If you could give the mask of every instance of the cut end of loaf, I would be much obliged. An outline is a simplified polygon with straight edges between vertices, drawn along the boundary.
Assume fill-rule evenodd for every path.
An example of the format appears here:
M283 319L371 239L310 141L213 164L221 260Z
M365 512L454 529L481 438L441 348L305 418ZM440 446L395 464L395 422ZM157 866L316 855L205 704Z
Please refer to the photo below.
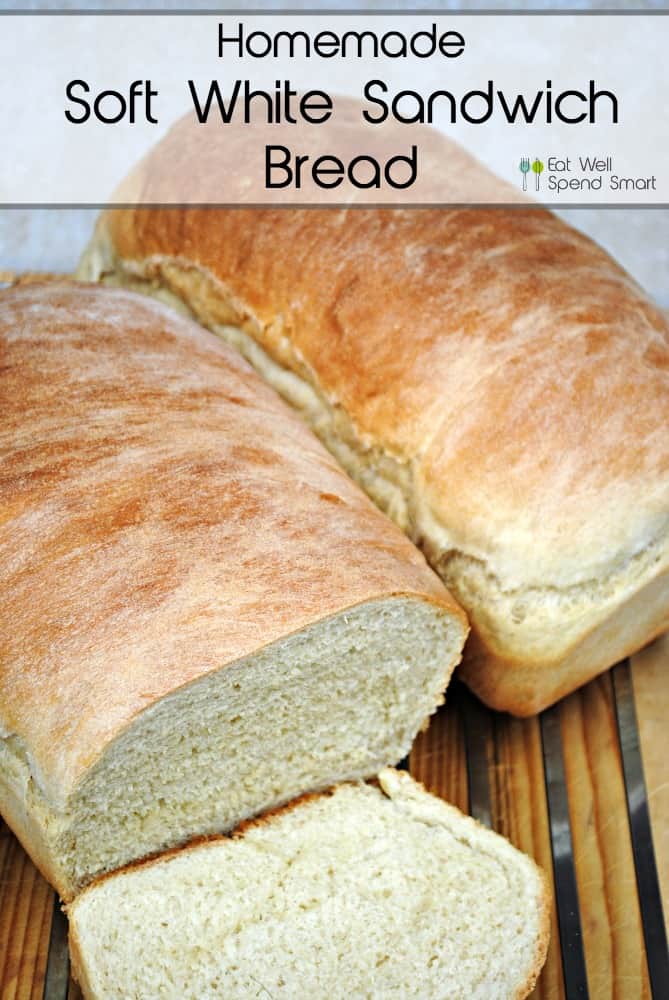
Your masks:
M200 835L220 834L262 811L286 802L305 790L319 790L337 781L367 777L389 762L402 759L425 718L437 708L465 636L458 623L431 602L399 596L354 607L222 669L170 695L147 710L113 742L71 799L66 814L55 813L30 784L33 813L50 839L47 852L58 864L57 888L67 900L97 876Z
M530 992L545 958L548 934L548 905L544 879L534 864L502 839L429 794L407 775L386 768L375 785L344 784L247 825L236 837L217 839L108 877L88 889L69 908L71 944L74 966L88 1000L159 996L181 998L225 997L230 1000L259 996L328 1000L388 996L480 1000L522 998Z

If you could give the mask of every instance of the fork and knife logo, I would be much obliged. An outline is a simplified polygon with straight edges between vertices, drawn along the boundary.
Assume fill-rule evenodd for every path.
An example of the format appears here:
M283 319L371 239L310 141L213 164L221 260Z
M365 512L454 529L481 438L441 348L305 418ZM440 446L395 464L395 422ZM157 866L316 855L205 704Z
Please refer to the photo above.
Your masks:
M544 163L536 157L532 163L529 158L523 157L520 161L519 168L522 175L522 190L527 192L527 174L531 171L535 174L536 182L536 191L540 191L540 176L544 169Z

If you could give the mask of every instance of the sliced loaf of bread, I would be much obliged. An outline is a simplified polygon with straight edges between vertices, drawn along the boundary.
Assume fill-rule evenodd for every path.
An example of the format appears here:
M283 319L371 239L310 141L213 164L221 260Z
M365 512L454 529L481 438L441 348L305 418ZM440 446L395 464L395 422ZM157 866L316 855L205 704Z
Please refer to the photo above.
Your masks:
M292 1000L361 1000L365 998L495 1000L525 997L532 989L545 958L548 936L548 898L544 877L535 864L500 837L428 793L407 774L386 768L374 784L342 784L325 793L306 797L274 813L243 825L232 836L212 839L107 877L84 891L68 909L73 967L87 1000L169 1000L249 1000L256 997Z
M241 358L214 336L157 304L123 291L52 282L0 291L0 453L0 578L0 811L51 883L68 899L93 877L200 835L218 833L302 793L370 775L406 754L417 731L440 700L466 636L466 619L418 551L348 478L307 428Z

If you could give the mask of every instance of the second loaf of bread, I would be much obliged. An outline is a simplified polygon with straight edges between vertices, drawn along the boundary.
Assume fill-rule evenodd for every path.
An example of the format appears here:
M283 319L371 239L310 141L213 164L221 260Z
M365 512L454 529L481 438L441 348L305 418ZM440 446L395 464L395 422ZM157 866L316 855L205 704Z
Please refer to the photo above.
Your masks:
M416 542L469 613L472 629L463 664L464 679L491 705L520 714L536 712L669 628L669 326L661 311L599 247L545 210L194 209L111 210L102 216L80 271L87 278L117 282L168 298L235 345L301 413L352 475ZM134 170L125 200L168 203L187 163L212 175L219 144L230 142L230 132L199 130L186 119ZM465 170L466 154L443 139L442 172Z

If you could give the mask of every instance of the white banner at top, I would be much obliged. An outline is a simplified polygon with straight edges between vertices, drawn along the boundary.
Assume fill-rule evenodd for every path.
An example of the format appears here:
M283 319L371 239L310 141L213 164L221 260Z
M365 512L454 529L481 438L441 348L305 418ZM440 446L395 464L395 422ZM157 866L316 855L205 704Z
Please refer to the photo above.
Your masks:
M669 17L662 14L458 14L451 12L387 14L301 13L1 13L0 23L0 205L204 204L331 205L527 204L528 198L553 206L609 205L614 206L669 206L669 71Z

